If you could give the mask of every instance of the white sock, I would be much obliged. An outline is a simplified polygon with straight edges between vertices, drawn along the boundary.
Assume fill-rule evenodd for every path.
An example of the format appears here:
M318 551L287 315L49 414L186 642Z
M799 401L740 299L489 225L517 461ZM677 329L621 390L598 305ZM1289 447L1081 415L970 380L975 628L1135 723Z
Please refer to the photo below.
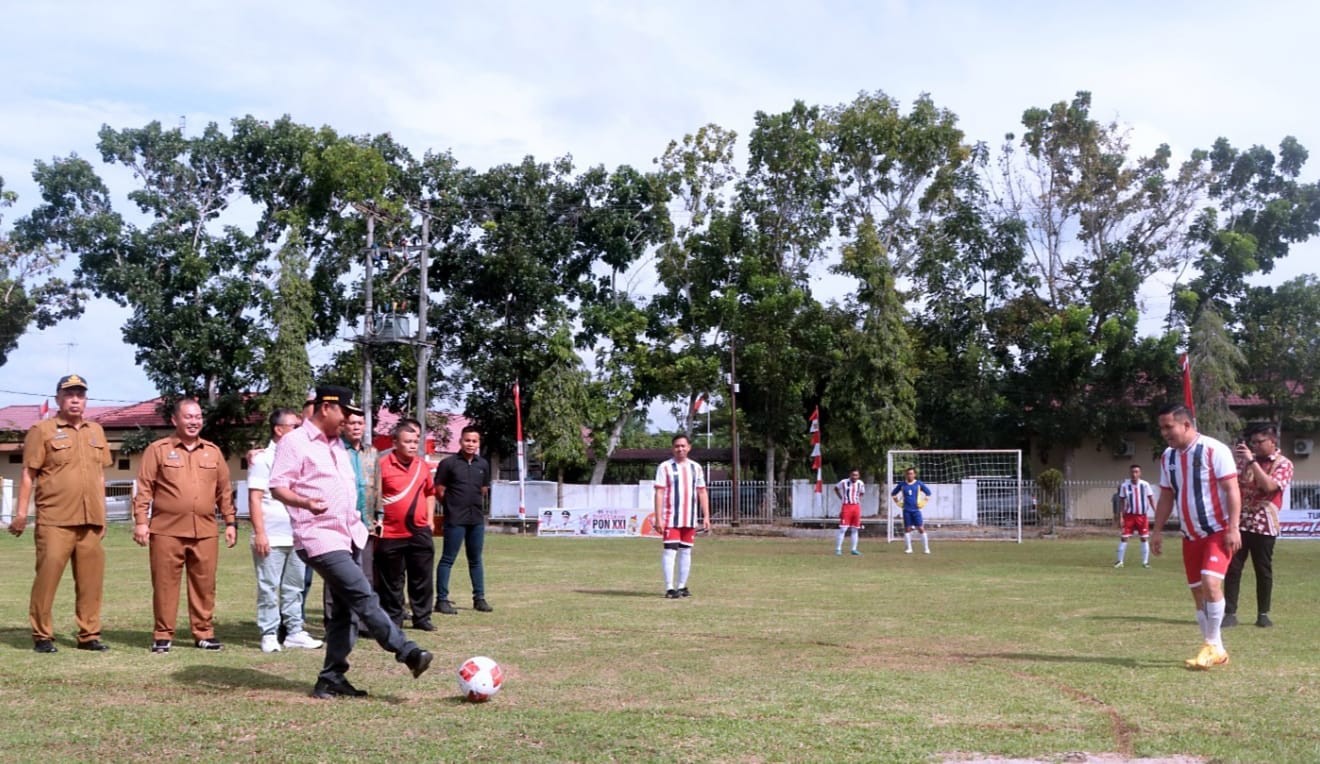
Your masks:
M904 537L906 548L909 552L912 548L911 539L911 532L905 532Z
M841 526L838 531L836 541L836 552L841 552L843 541L848 528Z
M1143 565L1149 564L1150 549L1148 540L1143 540L1141 545L1142 555L1142 561Z
M674 585L674 565L678 550L666 548L662 554L662 569L666 584L666 590L671 590L676 588Z
M678 563L678 577L679 581L678 586L679 589L686 588L690 570L692 549L690 548L680 548L677 555Z
M1117 549L1117 562L1123 562L1124 560L1127 543L1125 540L1120 542Z
M1208 620L1205 610L1199 608L1196 612L1198 624L1204 641L1209 641Z
M923 545L925 551L929 553L929 545L927 533L923 530L920 535Z
M1218 647L1223 648L1221 625L1225 610L1226 603L1222 598L1219 602L1206 602L1207 636L1208 642Z
M851 547L852 551L857 551L858 547L859 533L859 529L855 527L851 531Z

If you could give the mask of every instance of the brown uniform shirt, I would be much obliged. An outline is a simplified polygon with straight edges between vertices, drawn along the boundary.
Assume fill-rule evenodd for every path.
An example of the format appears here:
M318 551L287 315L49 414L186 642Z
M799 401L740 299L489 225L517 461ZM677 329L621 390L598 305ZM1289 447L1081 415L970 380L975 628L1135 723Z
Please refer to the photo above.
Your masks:
M111 454L100 424L84 420L76 427L58 415L39 422L28 431L25 439L23 457L24 467L36 471L34 488L37 522L51 526L105 525L105 502L104 469L111 464Z
M235 515L229 469L219 446L200 438L192 450L185 449L180 438L173 434L152 443L144 452L137 480L137 493L133 502L134 523L147 523L148 508L152 511L149 526L152 534L184 538L209 538L218 536L216 513L217 506L226 523L234 523Z

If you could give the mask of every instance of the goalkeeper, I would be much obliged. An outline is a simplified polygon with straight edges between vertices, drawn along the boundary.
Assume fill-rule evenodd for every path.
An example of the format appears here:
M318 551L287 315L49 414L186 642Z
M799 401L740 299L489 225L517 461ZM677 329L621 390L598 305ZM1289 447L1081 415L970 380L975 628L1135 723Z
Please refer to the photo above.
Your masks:
M891 492L894 503L902 509L904 527L905 553L912 554L912 530L919 531L925 554L930 555L930 548L921 510L933 492L924 483L917 479L917 474L915 468L908 468L904 474L904 481L896 485Z

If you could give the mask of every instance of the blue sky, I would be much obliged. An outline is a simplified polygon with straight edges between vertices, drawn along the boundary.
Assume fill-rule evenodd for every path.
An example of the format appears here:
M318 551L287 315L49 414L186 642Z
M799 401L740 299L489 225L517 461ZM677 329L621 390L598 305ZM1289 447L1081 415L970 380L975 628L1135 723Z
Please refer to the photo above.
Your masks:
M1320 152L1320 107L1312 60L1320 8L1309 2L1109 2L1098 8L1059 2L582 2L400 2L376 5L340 2L73 2L0 4L0 17L9 33L0 55L5 84L0 110L0 177L21 196L6 225L38 200L30 176L32 162L74 152L93 160L99 126L137 127L155 119L172 126L184 119L189 132L248 113L361 133L389 132L416 152L451 149L459 161L474 167L571 154L579 164L648 166L669 142L711 121L746 135L755 112L786 110L795 99L826 106L851 100L859 91L881 90L907 103L923 92L957 114L968 137L998 144L1027 108L1070 99L1076 90L1092 90L1094 115L1129 125L1139 152L1168 141L1177 159L1223 135L1237 145L1275 145L1288 133ZM25 336L0 373L0 404L38 403L67 368L90 377L94 403L142 400L156 394L118 337L126 313L109 303L95 303L84 318ZM1296 248L1269 281L1317 271L1320 244ZM1148 312L1162 316L1170 274L1146 285ZM130 180L122 170L101 168L113 190L126 191ZM1308 165L1306 179L1320 177L1320 156Z

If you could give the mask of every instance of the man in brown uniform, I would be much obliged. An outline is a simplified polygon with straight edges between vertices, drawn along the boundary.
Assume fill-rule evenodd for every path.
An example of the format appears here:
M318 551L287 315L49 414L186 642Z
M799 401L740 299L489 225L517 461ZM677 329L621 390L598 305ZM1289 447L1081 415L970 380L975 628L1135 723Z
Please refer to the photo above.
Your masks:
M217 506L224 520L226 545L233 548L237 537L235 514L228 466L218 445L198 437L204 422L199 403L187 397L176 404L171 420L176 432L151 444L144 452L137 480L138 490L133 503L134 541L149 548L153 593L154 628L152 653L169 653L176 623L181 572L186 565L190 626L197 648L219 651L224 645L214 637L213 617L218 550L216 512Z
M52 607L57 588L69 559L73 559L78 649L97 651L110 649L100 640L101 626L100 616L105 558L102 542L106 530L104 480L104 469L112 460L101 425L82 419L87 399L87 382L78 375L67 375L58 380L56 392L57 416L39 422L28 431L24 444L23 469L17 497L17 506L8 531L17 538L26 528L29 501L35 488L37 516L35 532L36 556L35 576L30 597L30 617L35 652L54 653Z

